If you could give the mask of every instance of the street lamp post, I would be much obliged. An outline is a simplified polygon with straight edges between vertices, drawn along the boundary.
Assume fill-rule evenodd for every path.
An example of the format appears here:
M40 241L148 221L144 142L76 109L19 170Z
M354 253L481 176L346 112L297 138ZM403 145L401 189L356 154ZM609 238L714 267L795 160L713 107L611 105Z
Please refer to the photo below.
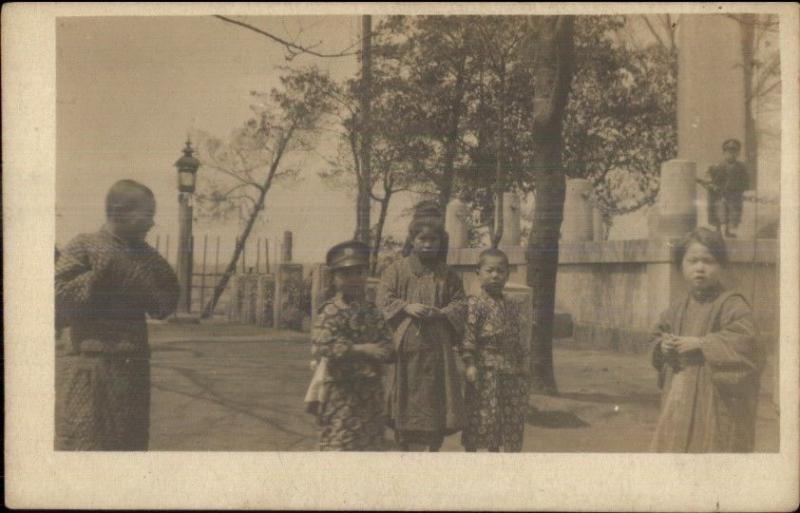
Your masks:
M179 313L187 314L191 313L191 290L193 259L192 228L193 212L193 194L195 190L197 172L201 162L193 156L194 151L188 138L183 152L183 156L174 163L178 170L179 210L179 229L177 273L179 279L181 296L178 308Z

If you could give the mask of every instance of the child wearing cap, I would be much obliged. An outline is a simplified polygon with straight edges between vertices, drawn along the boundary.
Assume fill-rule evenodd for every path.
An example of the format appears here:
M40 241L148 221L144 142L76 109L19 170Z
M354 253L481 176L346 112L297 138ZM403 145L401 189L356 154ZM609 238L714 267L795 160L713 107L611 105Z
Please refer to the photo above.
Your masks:
M459 339L463 328L463 308L464 292L460 277L446 266L447 238L441 212L435 202L422 202L416 206L401 260L394 263L383 272L378 293L378 304L393 330L397 361L387 377L389 422L395 432L395 438L403 451L418 450L438 451L445 435L460 431L463 423L463 399L461 393L461 380L456 364L453 347Z
M720 163L710 167L708 171L708 179L705 183L709 189L708 208L708 216L709 224L713 226L727 237L735 237L731 230L737 228L741 221L743 201L743 194L748 188L748 173L745 165L737 159L741 148L741 143L735 139L728 139L723 144L724 160Z
M391 341L391 333L379 310L365 299L365 289L369 260L369 247L359 241L350 241L335 246L328 251L326 262L331 271L336 295L321 306L312 331L312 355L319 363L318 370L324 377L321 395L317 392L317 418L320 430L319 449L323 451L376 451L382 449L385 421L383 409L384 394L382 364L392 362L394 352ZM313 380L309 392L314 395L315 384Z
M522 448L528 390L526 357L527 353L526 346L521 339L518 305L504 295L503 290L509 275L509 262L506 254L498 249L487 249L480 254L477 272L481 290L480 294L468 297L465 331L462 348L466 380L465 400L467 421L462 434L462 444L469 453L484 447L491 452L499 452L501 446L507 452L520 452Z
M672 304L662 315L654 339L653 364L659 373L659 385L662 389L661 411L651 446L653 452L753 452L760 374L763 364L763 352L757 341L752 309L742 295L723 289L720 278L728 259L724 241L720 233L704 228L698 228L685 237L675 251L675 262L686 280L689 293Z

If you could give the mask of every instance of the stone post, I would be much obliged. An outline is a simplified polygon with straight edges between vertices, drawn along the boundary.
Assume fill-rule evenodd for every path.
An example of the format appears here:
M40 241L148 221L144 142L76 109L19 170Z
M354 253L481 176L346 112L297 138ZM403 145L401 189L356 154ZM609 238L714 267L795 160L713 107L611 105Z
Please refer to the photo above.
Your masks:
M299 294L301 293L303 268L301 264L285 263L281 263L278 267L275 277L275 291L273 305L273 327L283 329L292 328L291 323L287 323L287 318L293 316L298 308ZM302 319L296 319L298 324ZM299 325L293 327L299 328Z
M508 247L519 246L520 242L520 204L518 196L514 193L510 192L505 192L503 198L503 232L501 240L499 244L500 247Z
M566 185L566 194L564 208L564 217L561 229L561 239L565 241L591 241L593 238L593 209L588 199L592 186L590 181L585 179L568 179Z
M740 27L737 21L721 14L681 15L678 46L678 92L677 96L678 144L678 157L696 163L697 174L704 178L709 167L722 159L721 145L726 139L734 138L744 141L745 131L744 82L742 64ZM698 210L704 214L703 225L706 219L707 192L704 187L697 185Z
M326 264L320 264L313 265L312 272L311 309L311 322L313 326L320 307L328 298L331 287L331 274Z
M291 231L285 231L283 235L282 254L281 263L288 263L292 262L292 242L293 237Z
M673 159L662 164L660 183L660 188L657 201L658 213L657 233L650 235L654 238L680 238L697 226L696 185L696 176L695 163L687 160Z
M465 203L458 199L454 199L449 202L446 211L445 229L449 237L449 249L458 249L468 247L469 243L468 227L465 219L469 216L469 211Z
M257 280L256 305L256 316L255 321L257 325L268 327L273 326L273 311L275 287L275 283L274 276L263 274L258 276Z

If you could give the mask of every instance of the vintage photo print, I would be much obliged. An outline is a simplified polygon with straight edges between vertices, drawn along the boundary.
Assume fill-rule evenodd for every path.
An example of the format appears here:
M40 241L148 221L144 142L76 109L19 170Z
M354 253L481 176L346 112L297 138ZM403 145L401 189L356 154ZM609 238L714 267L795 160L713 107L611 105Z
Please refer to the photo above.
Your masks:
M13 4L2 12L6 318L6 504L21 508L180 508L789 511L798 505L798 222L798 8L780 4L234 4Z

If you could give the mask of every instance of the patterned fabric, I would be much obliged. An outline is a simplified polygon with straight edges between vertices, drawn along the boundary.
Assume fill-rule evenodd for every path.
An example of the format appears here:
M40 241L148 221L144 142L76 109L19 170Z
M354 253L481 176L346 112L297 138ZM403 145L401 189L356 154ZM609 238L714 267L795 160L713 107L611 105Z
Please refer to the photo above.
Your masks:
M465 331L461 349L462 357L466 366L474 365L479 371L476 383L467 383L465 395L465 405L467 413L467 424L462 435L462 444L467 448L503 448L507 452L521 452L527 406L528 388L527 376L528 370L526 345L521 338L519 305L506 296L494 297L482 290L480 295L468 297Z
M743 203L743 193L748 187L748 173L744 163L737 161L732 164L725 162L710 167L708 173L710 185L709 196L708 216L709 224L713 226L718 226L726 222L733 227L740 225Z
M56 262L55 279L55 300L58 318L71 327L69 347L58 348L56 355L56 445L59 450L146 450L150 399L148 347L146 315L162 319L175 311L179 294L177 278L169 265L155 250L145 243L128 243L104 229L96 233L79 235L66 246Z
M465 365L475 364L478 368L492 368L501 373L527 375L526 357L528 352L521 338L519 305L507 297L494 298L482 290L480 295L468 297L465 331L461 351Z
M325 451L382 450L385 419L383 408L384 391L382 381L382 364L391 361L394 351L391 342L391 333L383 318L374 305L360 302L345 305L340 295L333 300L326 302L321 308L312 333L312 355L317 359L326 358L325 394L318 407L320 432L319 449ZM377 343L384 351L385 357L375 360L352 352L353 344Z
M465 399L467 414L467 422L462 434L462 445L469 449L492 448L503 448L505 452L520 452L522 448L525 422L525 414L527 410L528 384L526 378L522 376L502 373L490 368L480 368L476 383L466 383Z
M378 451L383 449L385 424L385 417L383 409L384 390L381 379L369 378L340 382L331 382L327 384L327 398L321 407L318 419L320 427L319 450L324 451Z
M661 412L651 446L653 452L683 452L696 453L719 452L752 452L755 440L755 426L760 376L763 360L763 349L758 346L751 308L741 295L728 292L718 292L713 296L700 299L688 296L670 306L662 315L654 341L653 364L659 372L659 383L662 387ZM662 353L660 343L660 333L670 333L680 336L695 336L701 338L701 350L678 356Z
M390 425L395 431L396 438L401 442L425 440L432 446L445 435L461 430L464 420L464 407L461 386L462 380L456 364L454 348L463 329L464 317L464 292L460 277L442 263L428 268L413 254L389 266L382 274L378 294L378 304L394 332L394 341L397 352L397 360L387 377L387 409ZM438 308L444 313L444 318L416 319L405 313L404 308L414 302Z
M59 385L56 389L56 450L108 450L143 451L148 449L150 409L150 376L149 359L141 356L102 356L98 354L93 356L61 354L56 359L56 380Z

